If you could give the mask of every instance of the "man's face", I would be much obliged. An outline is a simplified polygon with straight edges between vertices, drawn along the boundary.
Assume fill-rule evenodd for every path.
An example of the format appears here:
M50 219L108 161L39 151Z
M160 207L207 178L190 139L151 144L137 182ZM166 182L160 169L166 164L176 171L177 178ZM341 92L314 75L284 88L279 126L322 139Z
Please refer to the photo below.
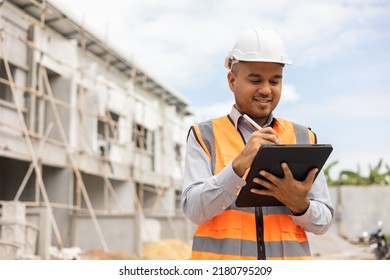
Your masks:
M235 97L235 106L237 110L248 115L261 125L264 125L268 117L278 104L281 96L283 67L281 64L266 62L239 62L238 64L234 65L232 71L229 72L228 77L229 86Z

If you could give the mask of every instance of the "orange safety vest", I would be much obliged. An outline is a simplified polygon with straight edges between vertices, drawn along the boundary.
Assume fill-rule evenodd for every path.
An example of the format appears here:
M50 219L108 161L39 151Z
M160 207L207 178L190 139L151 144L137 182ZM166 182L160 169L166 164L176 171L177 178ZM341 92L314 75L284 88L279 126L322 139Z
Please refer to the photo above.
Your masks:
M305 231L292 221L290 210L286 206L237 208L234 203L223 212L204 223L199 225L195 231L192 249L192 259L268 259L272 260L279 259L312 259L307 238ZM224 116L193 126L196 138L212 162L213 171L216 175L241 152L245 145L245 141L240 133L235 127L229 116ZM300 144L316 142L315 134L307 128L282 119L274 119L273 128L280 138L282 144Z

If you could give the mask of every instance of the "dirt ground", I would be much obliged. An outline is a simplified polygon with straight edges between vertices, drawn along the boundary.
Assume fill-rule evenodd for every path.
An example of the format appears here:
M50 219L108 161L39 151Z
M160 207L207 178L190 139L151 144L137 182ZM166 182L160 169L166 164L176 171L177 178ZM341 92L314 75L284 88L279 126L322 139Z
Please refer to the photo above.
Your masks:
M313 259L324 260L367 260L374 259L373 253L369 252L367 245L361 244L355 244L344 239L335 234L315 235L308 232L308 237L310 244Z
M158 242L154 242L146 243L143 249L144 253L143 256L135 256L129 255L124 252L115 252L93 251L87 251L80 254L80 259L105 260L134 260L138 259L145 260L185 260L190 258L191 252L191 247L187 244L182 241L173 239L166 239Z

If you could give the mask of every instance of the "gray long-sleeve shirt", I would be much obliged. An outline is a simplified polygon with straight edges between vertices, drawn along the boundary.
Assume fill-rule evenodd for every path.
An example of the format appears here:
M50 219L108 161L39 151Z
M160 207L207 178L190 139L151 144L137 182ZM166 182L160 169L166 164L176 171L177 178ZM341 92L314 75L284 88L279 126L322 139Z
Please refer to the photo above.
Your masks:
M212 175L212 169L210 160L196 139L192 130L189 134L187 142L182 201L183 210L186 217L196 224L201 224L220 214L233 203L235 202L239 188L245 185L245 181L234 172L231 162L221 172L216 175ZM330 227L334 212L330 199L326 181L323 172L321 171L314 182L309 193L310 204L308 209L303 215L297 216L291 214L294 223L300 226L305 230L317 234L322 234ZM247 142L253 132L253 128L244 121L241 115L233 106L230 116L236 127L241 133ZM271 115L266 125L269 125L272 121L273 117Z

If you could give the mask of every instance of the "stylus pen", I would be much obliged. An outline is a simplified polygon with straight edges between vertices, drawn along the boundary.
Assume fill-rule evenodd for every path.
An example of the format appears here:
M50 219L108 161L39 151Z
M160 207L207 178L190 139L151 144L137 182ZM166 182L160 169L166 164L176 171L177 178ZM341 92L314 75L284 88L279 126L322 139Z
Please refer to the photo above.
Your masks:
M243 117L252 125L257 129L260 130L263 128L259 125L248 116L249 115L244 114Z
M258 130L260 130L263 128L259 125L248 116L249 115L244 114L243 117L252 125ZM276 135L279 141L280 141L280 137L277 135Z

